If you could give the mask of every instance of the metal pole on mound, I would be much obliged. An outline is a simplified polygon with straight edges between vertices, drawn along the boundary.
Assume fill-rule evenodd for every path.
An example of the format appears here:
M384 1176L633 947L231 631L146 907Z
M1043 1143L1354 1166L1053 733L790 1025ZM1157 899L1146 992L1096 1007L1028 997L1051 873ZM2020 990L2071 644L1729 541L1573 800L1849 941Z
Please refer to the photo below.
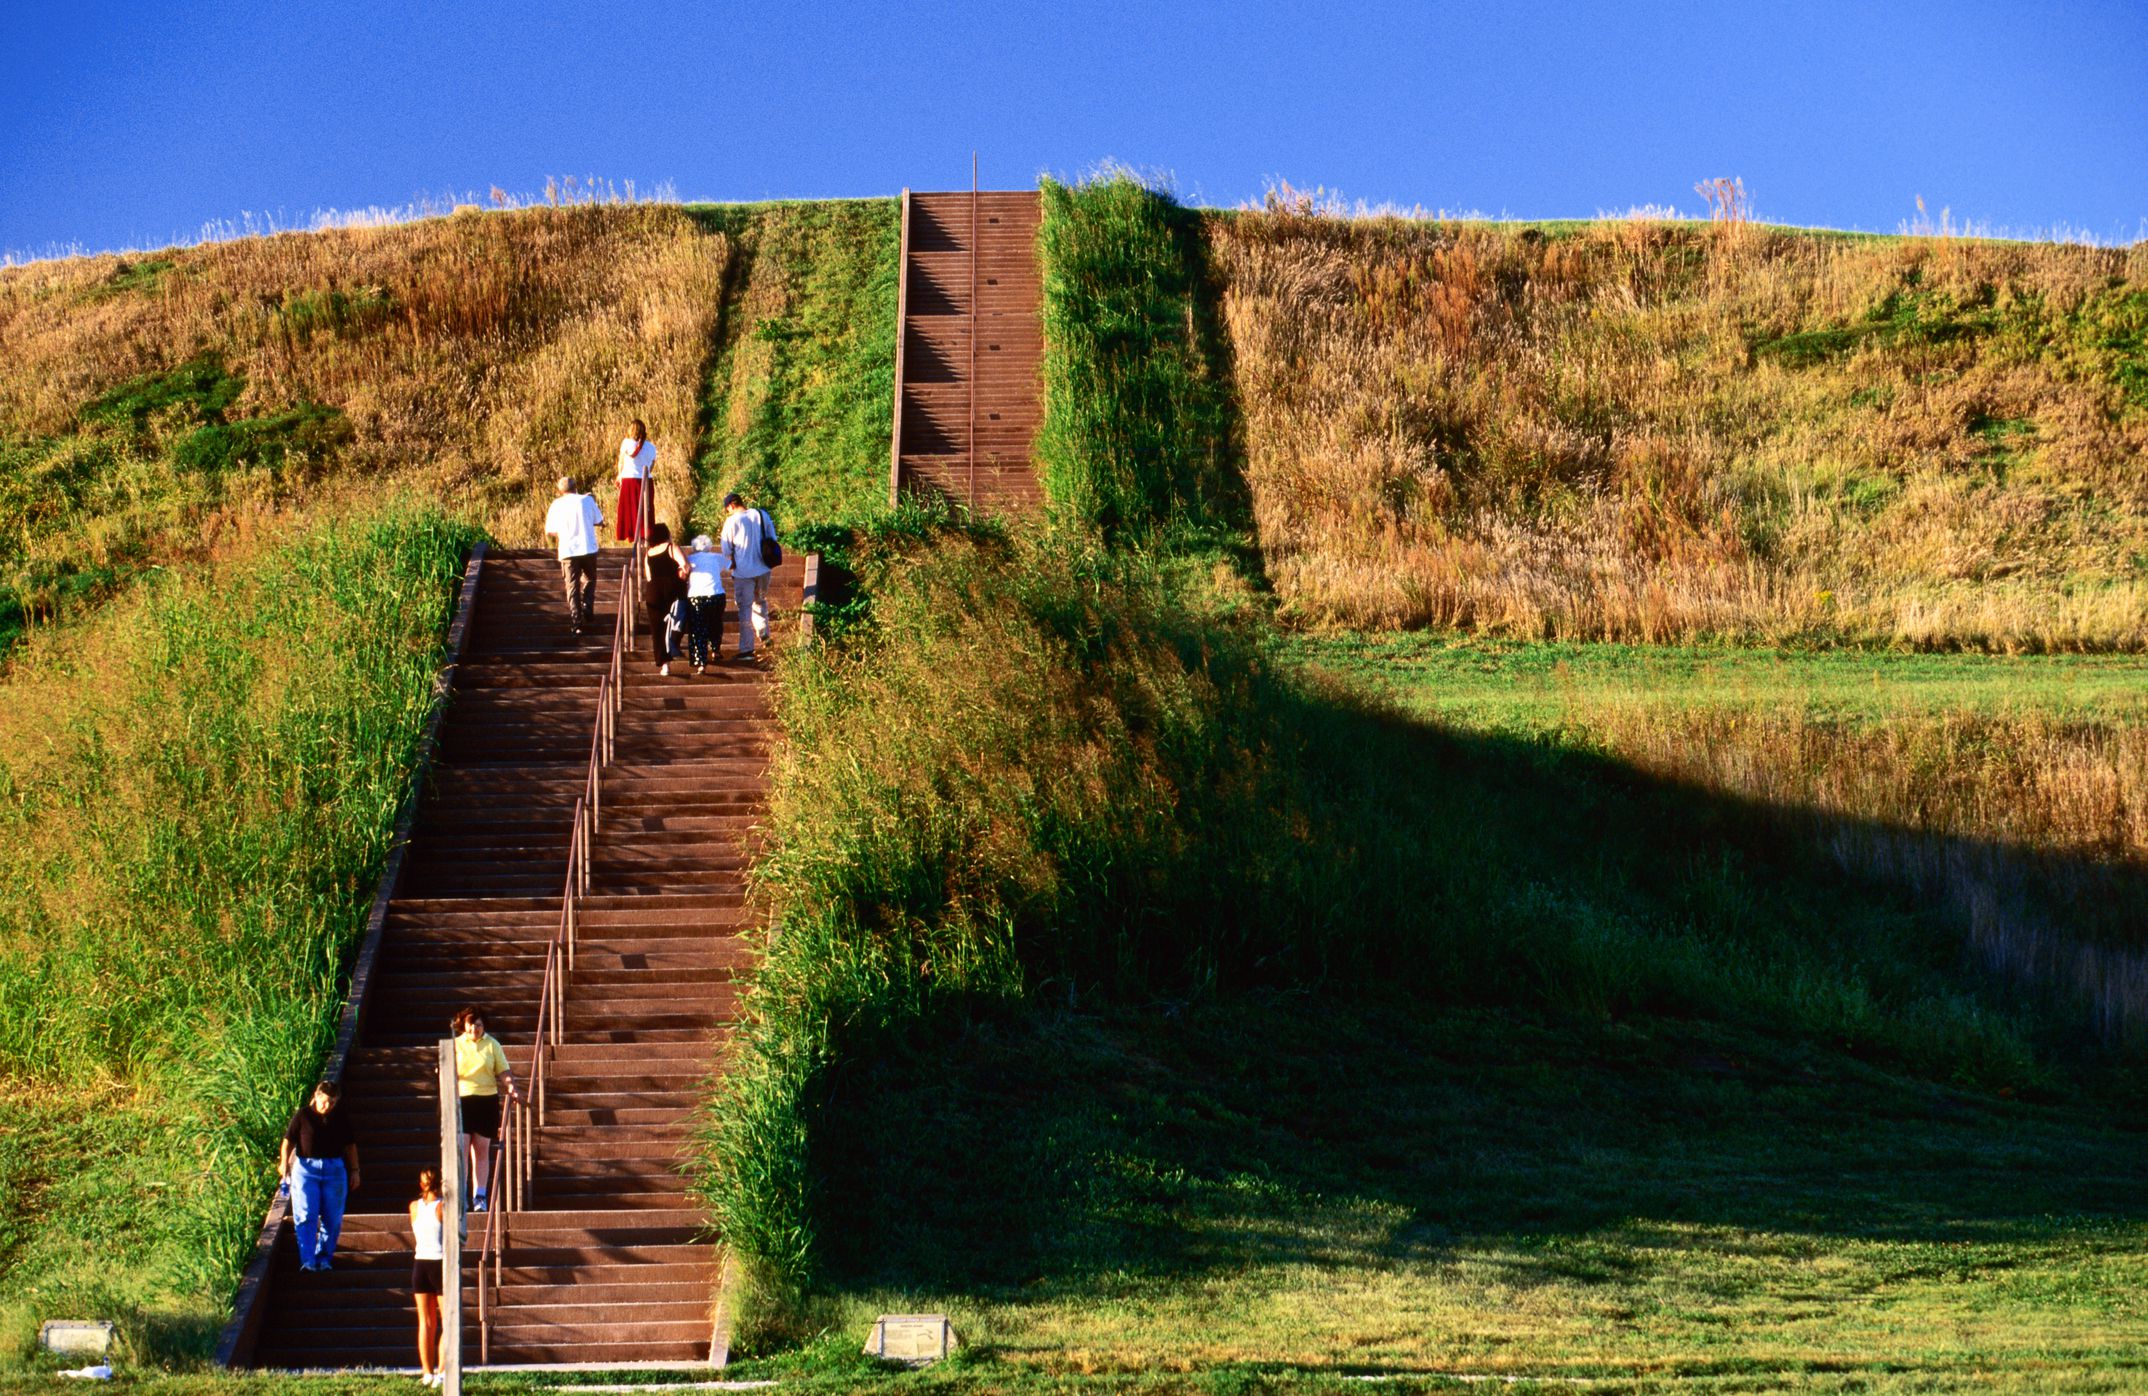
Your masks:
M439 1040L439 1099L441 1154L441 1184L443 1193L441 1331L440 1365L444 1396L461 1396L462 1310L462 1236L466 1192L463 1175L463 1148L460 1134L455 1044L452 1039Z

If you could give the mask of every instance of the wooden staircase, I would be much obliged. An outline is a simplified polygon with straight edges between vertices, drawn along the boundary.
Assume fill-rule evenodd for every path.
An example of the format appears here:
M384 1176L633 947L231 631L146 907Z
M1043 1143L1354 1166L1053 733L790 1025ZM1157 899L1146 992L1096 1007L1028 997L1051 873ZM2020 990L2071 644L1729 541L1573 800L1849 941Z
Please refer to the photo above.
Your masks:
M732 979L755 955L742 897L773 735L762 669L724 661L701 677L658 678L644 651L631 657L564 1014L565 1038L550 1062L544 1127L537 1134L527 1210L502 1214L508 1239L490 1329L490 1364L697 1363L710 1359L718 1254L679 1170L691 1115L715 1072L737 1001ZM599 684L607 668L623 550L602 555L596 625L579 638L566 626L557 563L547 551L495 553L484 563L468 645L386 928L363 1023L344 1072L345 1104L357 1125L365 1188L353 1196L334 1270L301 1274L288 1238L273 1258L255 1366L289 1369L416 1366L407 1206L419 1169L439 1159L435 1046L459 1005L477 1003L526 1085L545 954L558 919L574 800L581 792ZM465 1258L465 1364L479 1359L475 1271L484 1216L472 1216ZM775 574L777 606L795 614L804 568L794 560Z
M984 514L1035 509L1043 499L1031 455L1041 416L1041 276L1035 243L1042 216L1041 196L1033 192L904 193L892 491L943 495Z

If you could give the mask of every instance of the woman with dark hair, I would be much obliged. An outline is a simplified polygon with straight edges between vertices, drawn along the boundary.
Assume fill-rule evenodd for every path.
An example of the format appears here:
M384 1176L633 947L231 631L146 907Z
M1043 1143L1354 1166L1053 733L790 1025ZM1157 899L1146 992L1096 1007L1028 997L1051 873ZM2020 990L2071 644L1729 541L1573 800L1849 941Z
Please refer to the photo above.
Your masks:
M279 1172L289 1186L291 1212L301 1271L331 1270L350 1191L360 1187L359 1157L349 1115L339 1109L341 1090L336 1082L323 1080L314 1087L308 1102L291 1117L279 1151Z
M414 1239L414 1256L410 1284L416 1304L418 1353L425 1384L442 1385L438 1362L441 1344L445 1212L437 1170L428 1167L418 1174L419 1198L409 1203L408 1212Z
M489 1170L493 1145L498 1136L500 1120L500 1094L503 1088L511 1101L521 1099L501 1044L486 1032L482 1011L470 1005L460 1010L453 1018L456 1063L462 1131L467 1142L470 1184L470 1211L482 1212L488 1209Z
M652 651L660 675L669 677L669 662L676 657L669 624L674 610L686 597L686 578L690 568L689 556L673 541L666 524L656 523L650 527L643 588L645 616L650 633Z
M644 510L654 518L653 472L656 456L655 446L649 442L644 422L636 418L631 422L618 450L618 489L615 534L616 541L627 542L639 537Z

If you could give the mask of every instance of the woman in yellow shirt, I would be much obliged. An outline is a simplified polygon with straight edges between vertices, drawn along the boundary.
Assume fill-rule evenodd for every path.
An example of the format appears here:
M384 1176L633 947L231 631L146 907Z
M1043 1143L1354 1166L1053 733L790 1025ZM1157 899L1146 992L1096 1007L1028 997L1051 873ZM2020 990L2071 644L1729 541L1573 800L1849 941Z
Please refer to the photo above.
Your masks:
M500 1091L504 1088L510 1101L522 1099L500 1042L486 1033L482 1012L473 1005L460 1010L453 1018L461 1125L468 1149L471 1185L470 1211L481 1212L488 1210L489 1165L500 1122Z

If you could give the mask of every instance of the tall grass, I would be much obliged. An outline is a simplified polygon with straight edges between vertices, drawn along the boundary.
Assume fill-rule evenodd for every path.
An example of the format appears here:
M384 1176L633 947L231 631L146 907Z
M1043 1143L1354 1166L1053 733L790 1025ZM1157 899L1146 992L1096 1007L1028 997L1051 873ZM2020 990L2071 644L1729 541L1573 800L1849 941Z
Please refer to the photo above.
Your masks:
M44 1200L16 1220L28 1236L4 1257L5 1340L20 1345L33 1319L83 1311L118 1316L138 1354L209 1340L261 1211L276 1134L331 1041L347 963L404 798L471 529L428 507L401 505L323 521L198 577L168 576L83 627L44 638L17 664L0 732L0 1098L26 1120L64 1121L93 1144L85 1155L45 1154L27 1162Z
M752 1274L754 1299L741 1318L748 1333L789 1319L816 1266L812 1122L842 1061L962 1005L1019 999L1032 979L1057 980L1065 993L1112 974L1117 951L1204 960L1210 951L1171 910L1222 886L1194 855L1208 830L1181 786L1228 786L1246 767L1212 717L1216 686L1242 680L1248 651L1207 652L1168 608L1132 558L1081 565L1033 545L947 536L859 559L874 621L844 644L787 656L779 712L788 739L775 783L771 820L780 837L754 874L779 928L755 988L754 1007L713 1121L709 1194L727 1243Z
M1208 282L1207 250L1199 215L1121 172L1073 187L1045 179L1038 253L1043 264L1044 414L1035 449L1047 498L1072 525L1109 538L1241 524L1245 507L1233 452L1233 417L1224 347Z
M1630 709L1572 718L1568 732L1653 775L1739 796L1776 811L1841 867L1945 908L1958 927L1970 960L1995 974L2059 995L2109 1044L2134 1047L2148 1041L2148 947L2139 926L2148 898L2148 733L2131 723L2020 712L1909 717L1853 728L1807 714L1713 709L1674 714Z
M789 742L774 785L773 846L755 873L776 930L729 1079L710 1119L708 1197L754 1281L747 1336L796 1322L821 1266L820 1142L827 1111L852 1107L862 1062L927 1046L950 1025L1035 1002L1138 1001L1261 985L1377 984L1423 1000L1612 1019L1644 1014L1722 1019L1980 1086L2054 1090L2068 1031L2054 1013L1982 993L1946 917L1847 875L1781 834L1770 810L1553 743L1478 738L1417 725L1350 692L1270 667L1256 623L1158 556L1017 539L1008 543L942 542L865 561L874 621L835 647L786 659L780 711Z
M888 199L706 207L691 210L704 226L719 232L736 253L725 291L720 331L703 394L704 436L695 471L710 504L737 488L758 504L776 510L786 524L867 518L887 509L893 402L899 247L898 204ZM704 524L721 517L711 506L700 511Z
M1286 192L1262 210L1214 216L1207 223L1224 297L1263 561L1287 612L1310 623L1386 627L1441 625L1519 636L1667 640L1698 636L1880 640L1924 647L2020 650L2138 649L2148 642L2148 505L2134 464L2148 448L2148 245L2116 250L1927 238L1861 239L1758 228L1620 220L1546 229L1394 218L1343 219Z

